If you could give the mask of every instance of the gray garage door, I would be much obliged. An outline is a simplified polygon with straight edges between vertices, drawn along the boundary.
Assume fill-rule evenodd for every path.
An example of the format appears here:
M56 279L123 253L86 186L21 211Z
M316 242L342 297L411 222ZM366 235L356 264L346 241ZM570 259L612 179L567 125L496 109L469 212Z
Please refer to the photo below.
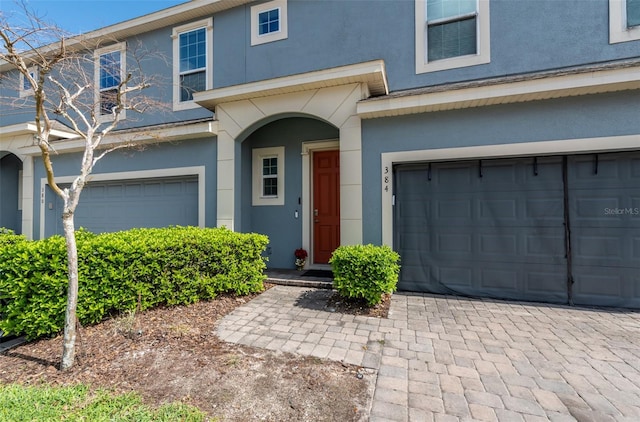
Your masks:
M572 273L575 283L573 287L573 299L576 304L597 304L640 308L640 153L620 153L619 154L593 155L569 157L570 221L572 244Z
M545 157L402 165L395 169L395 246L403 258L399 287L403 290L438 293L456 293L473 296L566 303L571 299L578 304L640 307L640 216L635 213L640 204L640 153L627 153L568 157ZM563 160L566 160L566 191L564 181ZM565 227L570 229L566 236Z
M88 183L82 193L75 217L75 227L83 227L95 233L119 231L139 227L163 227L171 225L198 226L198 182L196 176L187 176L156 179L145 179ZM52 209L45 210L47 217L45 228L46 236L63 233L61 221L62 209L62 201L51 193L49 202L55 204Z

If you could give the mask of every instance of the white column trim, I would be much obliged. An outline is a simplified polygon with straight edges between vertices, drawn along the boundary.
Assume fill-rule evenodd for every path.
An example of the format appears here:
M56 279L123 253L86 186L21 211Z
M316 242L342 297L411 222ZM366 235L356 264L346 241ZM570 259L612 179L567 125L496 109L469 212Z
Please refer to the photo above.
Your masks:
M33 240L33 230L34 190L34 168L33 157L29 156L24 156L22 162L22 198L18 198L22 203L22 233L28 240Z

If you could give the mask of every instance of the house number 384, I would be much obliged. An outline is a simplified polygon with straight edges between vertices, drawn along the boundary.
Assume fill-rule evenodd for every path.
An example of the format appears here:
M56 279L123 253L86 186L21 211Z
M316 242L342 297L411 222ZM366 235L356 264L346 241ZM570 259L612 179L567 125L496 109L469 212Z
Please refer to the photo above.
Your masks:
M386 166L384 168L384 180L383 178L384 191L388 193L389 189L390 178L388 174L389 174L389 168L390 167Z

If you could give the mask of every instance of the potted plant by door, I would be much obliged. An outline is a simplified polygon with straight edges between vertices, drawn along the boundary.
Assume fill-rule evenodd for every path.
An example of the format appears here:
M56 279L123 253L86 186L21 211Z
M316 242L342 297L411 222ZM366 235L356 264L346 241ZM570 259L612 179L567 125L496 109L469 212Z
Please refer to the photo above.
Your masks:
M302 248L300 248L295 250L294 254L296 259L295 258L295 263L296 267L299 271L303 270L306 263L306 259L308 255L307 251Z

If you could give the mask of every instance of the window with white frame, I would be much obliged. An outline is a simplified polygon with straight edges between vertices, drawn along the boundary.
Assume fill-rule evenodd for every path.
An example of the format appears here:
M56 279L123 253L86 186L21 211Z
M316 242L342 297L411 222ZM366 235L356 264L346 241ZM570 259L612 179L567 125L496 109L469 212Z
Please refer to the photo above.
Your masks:
M640 0L609 0L610 39L610 43L617 43L629 41L640 40Z
M193 101L193 93L203 91L211 88L212 56L211 48L212 44L212 18L185 25L173 29L174 87L174 110L178 110L199 107Z
M20 82L19 93L20 97L24 97L29 96L34 94L33 88L29 79L24 75L20 72ZM36 67L29 67L29 77L37 81L38 77L38 71Z
M270 148L255 148L252 152L252 204L255 206L284 205L284 147L272 147Z
M416 73L422 73L476 65L490 63L490 33L489 0L415 0L416 56Z
M108 120L113 115L113 111L118 102L118 94L125 70L126 60L126 43L120 43L115 45L96 50L94 54L95 68L95 77L96 83L95 93L97 101L97 112L101 119ZM124 109L121 113L121 118L126 118Z
M288 38L287 11L287 0L273 0L268 2L257 5L251 7L251 44L252 46Z

